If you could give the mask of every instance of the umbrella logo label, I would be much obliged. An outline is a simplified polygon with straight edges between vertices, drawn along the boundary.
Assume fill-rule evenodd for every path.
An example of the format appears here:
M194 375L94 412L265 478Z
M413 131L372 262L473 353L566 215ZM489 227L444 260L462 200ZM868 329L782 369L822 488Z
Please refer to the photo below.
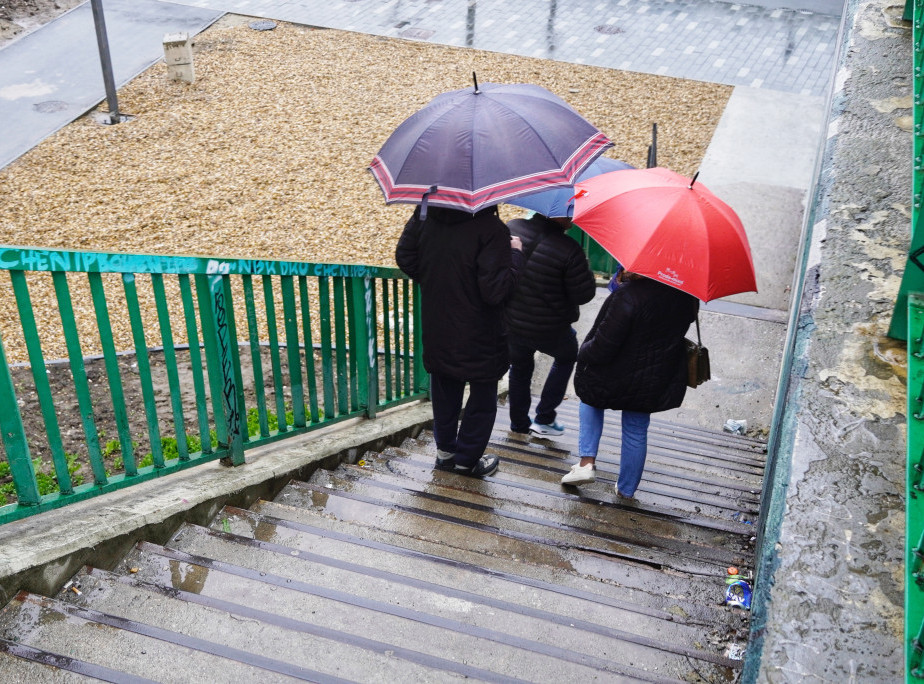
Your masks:
M684 280L680 278L677 272L667 267L664 271L659 270L657 274L659 279L676 286L684 285Z

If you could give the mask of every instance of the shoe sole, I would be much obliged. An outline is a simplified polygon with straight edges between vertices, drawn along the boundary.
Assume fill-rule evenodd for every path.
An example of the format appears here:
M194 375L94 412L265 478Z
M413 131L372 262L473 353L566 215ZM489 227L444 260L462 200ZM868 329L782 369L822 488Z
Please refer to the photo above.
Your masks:
M538 429L534 429L530 428L530 433L537 435L544 436L561 436L565 430L557 431L545 429L544 430Z
M562 481L561 482L562 485L567 485L574 486L583 484L587 484L595 482L595 478L584 478L586 479Z

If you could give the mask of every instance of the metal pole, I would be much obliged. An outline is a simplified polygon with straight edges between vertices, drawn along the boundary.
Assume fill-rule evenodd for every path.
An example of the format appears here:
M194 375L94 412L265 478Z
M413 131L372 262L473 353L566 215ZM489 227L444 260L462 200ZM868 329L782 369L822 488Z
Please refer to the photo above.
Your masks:
M96 32L99 51L110 116L109 124L115 124L121 121L119 112L115 85L103 12L102 0L91 0L91 4Z

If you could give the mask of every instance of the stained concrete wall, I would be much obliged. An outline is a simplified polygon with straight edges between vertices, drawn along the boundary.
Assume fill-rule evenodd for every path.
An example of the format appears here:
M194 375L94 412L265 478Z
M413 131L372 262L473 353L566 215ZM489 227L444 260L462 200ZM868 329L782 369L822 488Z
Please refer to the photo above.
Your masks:
M870 682L901 681L904 669L902 643L905 426L905 346L886 337L909 243L911 144L911 26L901 21L903 5L881 0L852 0L848 5L827 129L827 144L807 227L806 272L793 344L794 361L786 390L774 500L752 625L753 635L744 681L771 682Z

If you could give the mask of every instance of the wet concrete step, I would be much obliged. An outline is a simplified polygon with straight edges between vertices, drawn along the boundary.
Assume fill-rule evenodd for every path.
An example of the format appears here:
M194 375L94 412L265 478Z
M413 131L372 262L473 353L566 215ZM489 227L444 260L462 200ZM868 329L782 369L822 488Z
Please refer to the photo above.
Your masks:
M456 596L464 594L465 600L492 603L499 601L528 609L541 609L546 619L573 624L576 618L640 636L664 640L698 638L704 625L716 625L716 612L698 611L698 606L680 598L666 599L661 595L659 605L644 601L639 591L614 591L612 586L589 582L576 576L571 584L562 581L564 572L552 573L532 564L528 568L521 561L510 571L491 565L474 564L454 558L452 554L438 555L442 548L431 544L428 552L375 540L322 526L323 519L302 522L260 514L253 511L226 507L216 519L209 534L230 535L225 537L239 544L273 544L282 552L300 551L303 558L308 554L317 562L335 568L345 564L359 572L374 575L395 573L410 585L419 582L433 583ZM516 574L516 570L531 570L530 575ZM688 610L700 613L694 617Z
M598 482L578 487L561 486L560 477L570 469L570 463L563 463L561 459L536 450L536 444L492 445L489 450L501 458L501 468L489 479L493 483L503 483L507 488L507 495L516 498L551 497L569 506L578 501L591 502L606 509L632 511L653 519L684 521L702 528L746 534L753 533L753 527L741 521L757 517L759 502L755 500L746 500L740 492L722 491L715 495L678 487L674 489L675 497L666 496L659 498L640 494L637 500L627 502L616 497L614 488L615 476L608 476L605 468L598 469ZM435 448L431 443L407 441L401 449L393 448L385 451L385 455L394 455L408 460L405 467L396 461L392 469L407 471L414 469L424 478L438 477L433 471ZM685 501L679 504L676 497L682 497Z
M382 458L365 461L365 470L382 471L381 482L390 482L433 498L452 496L471 504L486 504L485 488L496 491L489 505L502 516L506 511L543 516L546 521L567 528L575 527L613 535L615 526L621 534L642 538L643 543L658 545L663 539L669 547L671 540L696 545L719 546L749 555L749 544L745 542L754 529L750 526L733 520L720 520L626 502L604 492L604 499L577 495L559 485L557 479L553 482L539 482L507 464L484 482L460 481L433 469L431 457L411 451L390 449L383 452ZM344 475L356 477L356 472L345 470Z
M509 575L544 586L556 586L560 592L645 614L670 617L683 622L733 632L746 623L741 613L719 605L718 598L724 588L715 577L703 578L702 583L677 582L650 568L613 563L607 557L494 536L484 531L433 521L421 525L415 520L401 522L381 507L347 502L350 508L362 511L363 515L340 517L323 510L294 507L277 502L260 501L248 511L233 509L220 515L217 523L224 527L229 519L258 515L259 519L272 521L275 530L286 527L326 538L343 539L363 549L357 553L365 554L369 548L401 549L404 554L422 555L448 563L459 563L492 575ZM263 529L261 522L254 534L256 539L262 539ZM716 601L702 600L711 595ZM240 528L234 528L238 534L245 534Z
M701 655L700 669L726 673L733 661L671 644L672 652L664 652L657 641L640 637L624 638L618 630L574 616L571 620L552 619L548 613L509 602L500 597L490 598L434 582L413 579L401 573L344 562L335 563L314 554L266 542L242 543L223 532L186 529L161 554L185 565L176 571L207 576L205 583L211 582L216 572L235 579L223 589L235 602L246 601L274 615L299 615L301 620L359 637L365 635L381 639L381 648L391 652L412 652L457 663L477 663L481 671L464 673L479 679L515 678L534 682L559 677L571 682L584 677L601 680L622 675L652 681L666 680L689 669L688 659ZM240 585L242 578L260 583ZM384 674L381 681L398 681Z
M22 592L0 612L0 634L14 636L17 644L85 663L96 668L96 676L108 681L209 682L259 681L264 682L292 682L311 678L315 673L281 662L276 662L259 656L251 659L258 664L248 664L243 654L211 642L201 636L187 636L173 629L133 622L89 607ZM21 652L18 657L28 657L29 653ZM85 594L81 600L89 601Z
M45 651L4 639L0 639L0 673L3 682L20 682L26 684L84 684L108 679L113 682L118 673L91 665L75 659ZM139 684L150 680L138 679Z
M395 476L388 470L402 459L392 458L379 463L378 471L356 468L345 468L329 475L322 492L325 497L340 496L383 506L392 510L491 530L495 533L557 546L567 546L609 555L615 560L646 564L659 568L695 574L723 574L728 565L750 565L751 554L739 536L717 532L697 537L695 527L688 525L671 525L662 521L658 524L632 512L613 509L605 515L588 517L588 504L576 504L573 511L555 511L551 506L561 501L534 493L535 503L512 502L503 483L494 481L476 483L482 491L455 488L447 481L456 479L453 475L441 473L418 481ZM291 489L302 489L304 485L292 484Z
M312 582L305 573L293 578L271 573L221 573L221 563L204 557L200 563L183 562L148 545L129 556L136 573L118 575L93 568L76 576L84 595L64 599L73 604L85 604L129 623L173 631L180 640L205 636L214 649L228 653L228 657L270 668L282 666L300 678L312 680L362 681L373 673L381 681L429 682L438 677L448 682L483 675L477 668L459 667L444 659L400 646L402 640L412 645L425 638L436 653L447 647L434 632L411 621L400 636L389 630L387 642L364 636L376 634L380 627L396 628L373 609L311 592Z
M705 458L696 461L680 457L669 459L659 458L656 452L647 459L641 492L656 491L658 486L681 488L694 487L715 496L751 503L758 501L763 475L763 465L742 468L735 463L730 467L725 463ZM518 456L538 465L557 467L559 472L566 472L572 464L578 462L576 441L570 441L567 435L553 438L531 436L507 432L494 434L489 446L492 451L501 455L507 451L515 461ZM597 461L598 475L608 474L613 481L618 475L619 442L608 438L603 438Z

